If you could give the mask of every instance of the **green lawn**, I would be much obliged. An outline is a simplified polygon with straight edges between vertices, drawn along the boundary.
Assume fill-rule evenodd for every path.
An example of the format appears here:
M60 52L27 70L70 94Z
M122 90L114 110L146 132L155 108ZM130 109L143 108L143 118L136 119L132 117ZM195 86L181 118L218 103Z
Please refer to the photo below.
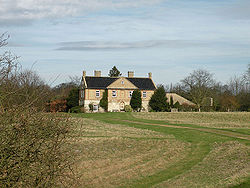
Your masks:
M237 118L234 114L232 124L238 121L242 123L243 127L233 127L228 124L230 122L227 114L224 115L228 126L224 128L221 127L217 128L213 125L209 126L211 116L209 113L207 123L204 116L202 121L208 125L207 127L200 124L192 124L188 120L186 124L182 114L180 115L178 123L170 122L164 117L164 113L150 113L146 114L136 113L94 113L92 114L73 114L72 121L75 121L75 132L73 136L76 150L80 153L76 167L79 178L80 187L235 187L240 187L249 186L249 174L250 170L249 157L249 134L248 119L242 120L241 115ZM168 117L170 113L165 113Z

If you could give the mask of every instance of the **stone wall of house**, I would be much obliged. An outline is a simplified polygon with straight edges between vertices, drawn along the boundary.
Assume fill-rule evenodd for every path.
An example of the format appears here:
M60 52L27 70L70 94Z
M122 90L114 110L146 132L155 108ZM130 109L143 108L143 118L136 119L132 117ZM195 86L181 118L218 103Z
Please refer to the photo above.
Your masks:
M86 110L87 111L91 110L89 108L89 104L98 105L99 105L101 99L103 95L103 92L106 90L100 89L85 89L84 92L84 98L85 98L82 103L82 104ZM97 96L96 95L96 91L99 91L99 97Z
M125 105L129 105L130 101L130 91L134 91L133 90L117 89L109 89L108 92L108 111L119 111L123 109ZM116 96L113 95L113 92L116 92Z
M113 88L118 89L137 89L137 87L124 77L121 77L115 81L106 88L111 89L115 89Z
M142 111L144 111L148 112L149 108L149 102L151 98L151 97L154 93L154 91L150 90L146 90L146 96L144 99L143 94L143 90L142 93Z
M91 104L99 106L100 100L84 100L84 107L87 112L90 111L89 104Z
M134 90L137 89L132 83L125 78L121 77L110 85L108 88L108 111L112 112L113 111L120 111L124 109L125 105L129 105L130 103L131 95ZM80 104L84 105L85 109L89 112L89 104L98 105L99 105L101 99L103 95L104 89L85 89L84 92L84 100L80 100ZM143 90L141 94L142 94L142 106L144 111L148 111L148 104L151 97L154 92L155 91L149 90ZM96 96L96 91L99 91L100 95ZM146 96L143 95L143 92L146 92ZM116 92L116 96L112 95L115 94L112 92Z
M106 90L102 89L85 89L85 100L99 100L100 101L103 95L103 92ZM96 96L96 91L99 91L100 93L99 97Z
M130 89L131 90L111 89L109 90L108 91L108 111L120 111L125 105L129 105L130 103L131 96L130 95L130 91L134 91ZM142 93L142 106L145 111L148 111L148 104L150 99L154 92L155 91L148 90L144 90L145 93L146 91L146 97L143 97L143 91L141 91ZM112 96L113 91L117 92L116 93L116 97L114 96Z

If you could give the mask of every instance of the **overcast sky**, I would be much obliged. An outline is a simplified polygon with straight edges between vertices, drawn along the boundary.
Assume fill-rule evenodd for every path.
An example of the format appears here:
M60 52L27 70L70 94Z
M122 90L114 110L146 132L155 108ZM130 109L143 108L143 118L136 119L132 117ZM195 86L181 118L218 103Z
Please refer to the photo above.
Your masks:
M152 72L156 84L164 83L165 84L176 83L194 70L202 68L212 72L217 81L226 82L232 76L244 73L250 60L250 0L0 0L0 33L7 32L11 36L8 46L3 50L9 50L20 56L19 60L23 67L35 70L50 83L56 79L53 85L67 81L69 76L81 75L83 70L87 70L87 75L93 75L93 70L102 70L102 75L106 76L108 72L115 64L125 77L128 71L134 71L136 76L147 76L147 72Z

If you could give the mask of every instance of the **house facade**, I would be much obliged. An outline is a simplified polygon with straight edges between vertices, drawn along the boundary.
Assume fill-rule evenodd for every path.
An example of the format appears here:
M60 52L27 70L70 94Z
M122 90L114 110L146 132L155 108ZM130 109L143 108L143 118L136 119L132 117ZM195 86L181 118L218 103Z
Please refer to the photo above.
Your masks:
M89 105L92 104L93 106L93 111L96 112L100 111L101 109L99 105L101 99L102 99L103 94L107 89L108 97L108 112L120 111L124 111L125 106L130 104L130 100L132 96L133 91L138 89L141 91L142 101L142 111L148 111L148 103L156 88L156 87L152 79L152 73L148 73L148 77L144 78L134 77L134 72L129 71L127 77L101 77L101 71L94 71L94 76L86 76L86 72L84 70L81 83L80 92L79 105L83 105L88 112L90 110Z

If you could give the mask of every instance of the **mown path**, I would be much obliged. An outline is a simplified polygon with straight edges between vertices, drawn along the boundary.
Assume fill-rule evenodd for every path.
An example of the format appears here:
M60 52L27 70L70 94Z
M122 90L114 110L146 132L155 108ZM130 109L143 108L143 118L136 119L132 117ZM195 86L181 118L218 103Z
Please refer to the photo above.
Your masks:
M118 124L137 128L142 129L146 129L162 133L168 135L172 135L178 140L186 143L190 143L190 151L188 155L182 160L157 173L149 176L145 176L132 182L128 183L125 187L148 187L157 186L159 183L170 180L188 172L195 166L202 162L207 155L213 150L214 143L223 143L236 140L243 144L249 145L250 135L247 133L234 132L229 129L225 129L225 130L218 128L201 127L194 125L186 125L172 124L164 121L143 119L139 118L135 118L132 114L128 113L105 113L101 114L89 114L77 115L75 116L89 118L111 124ZM250 183L250 177L240 183L248 186ZM215 179L217 181L215 176L214 180Z
M248 135L226 131L219 129L202 128L196 128L184 126L180 126L164 124L149 123L132 120L123 120L119 119L120 121L132 123L147 125L153 125L167 127L182 129L198 130L199 131L213 133L220 135L227 136L240 139L246 140L250 140L250 136ZM117 118L116 120L118 120Z

